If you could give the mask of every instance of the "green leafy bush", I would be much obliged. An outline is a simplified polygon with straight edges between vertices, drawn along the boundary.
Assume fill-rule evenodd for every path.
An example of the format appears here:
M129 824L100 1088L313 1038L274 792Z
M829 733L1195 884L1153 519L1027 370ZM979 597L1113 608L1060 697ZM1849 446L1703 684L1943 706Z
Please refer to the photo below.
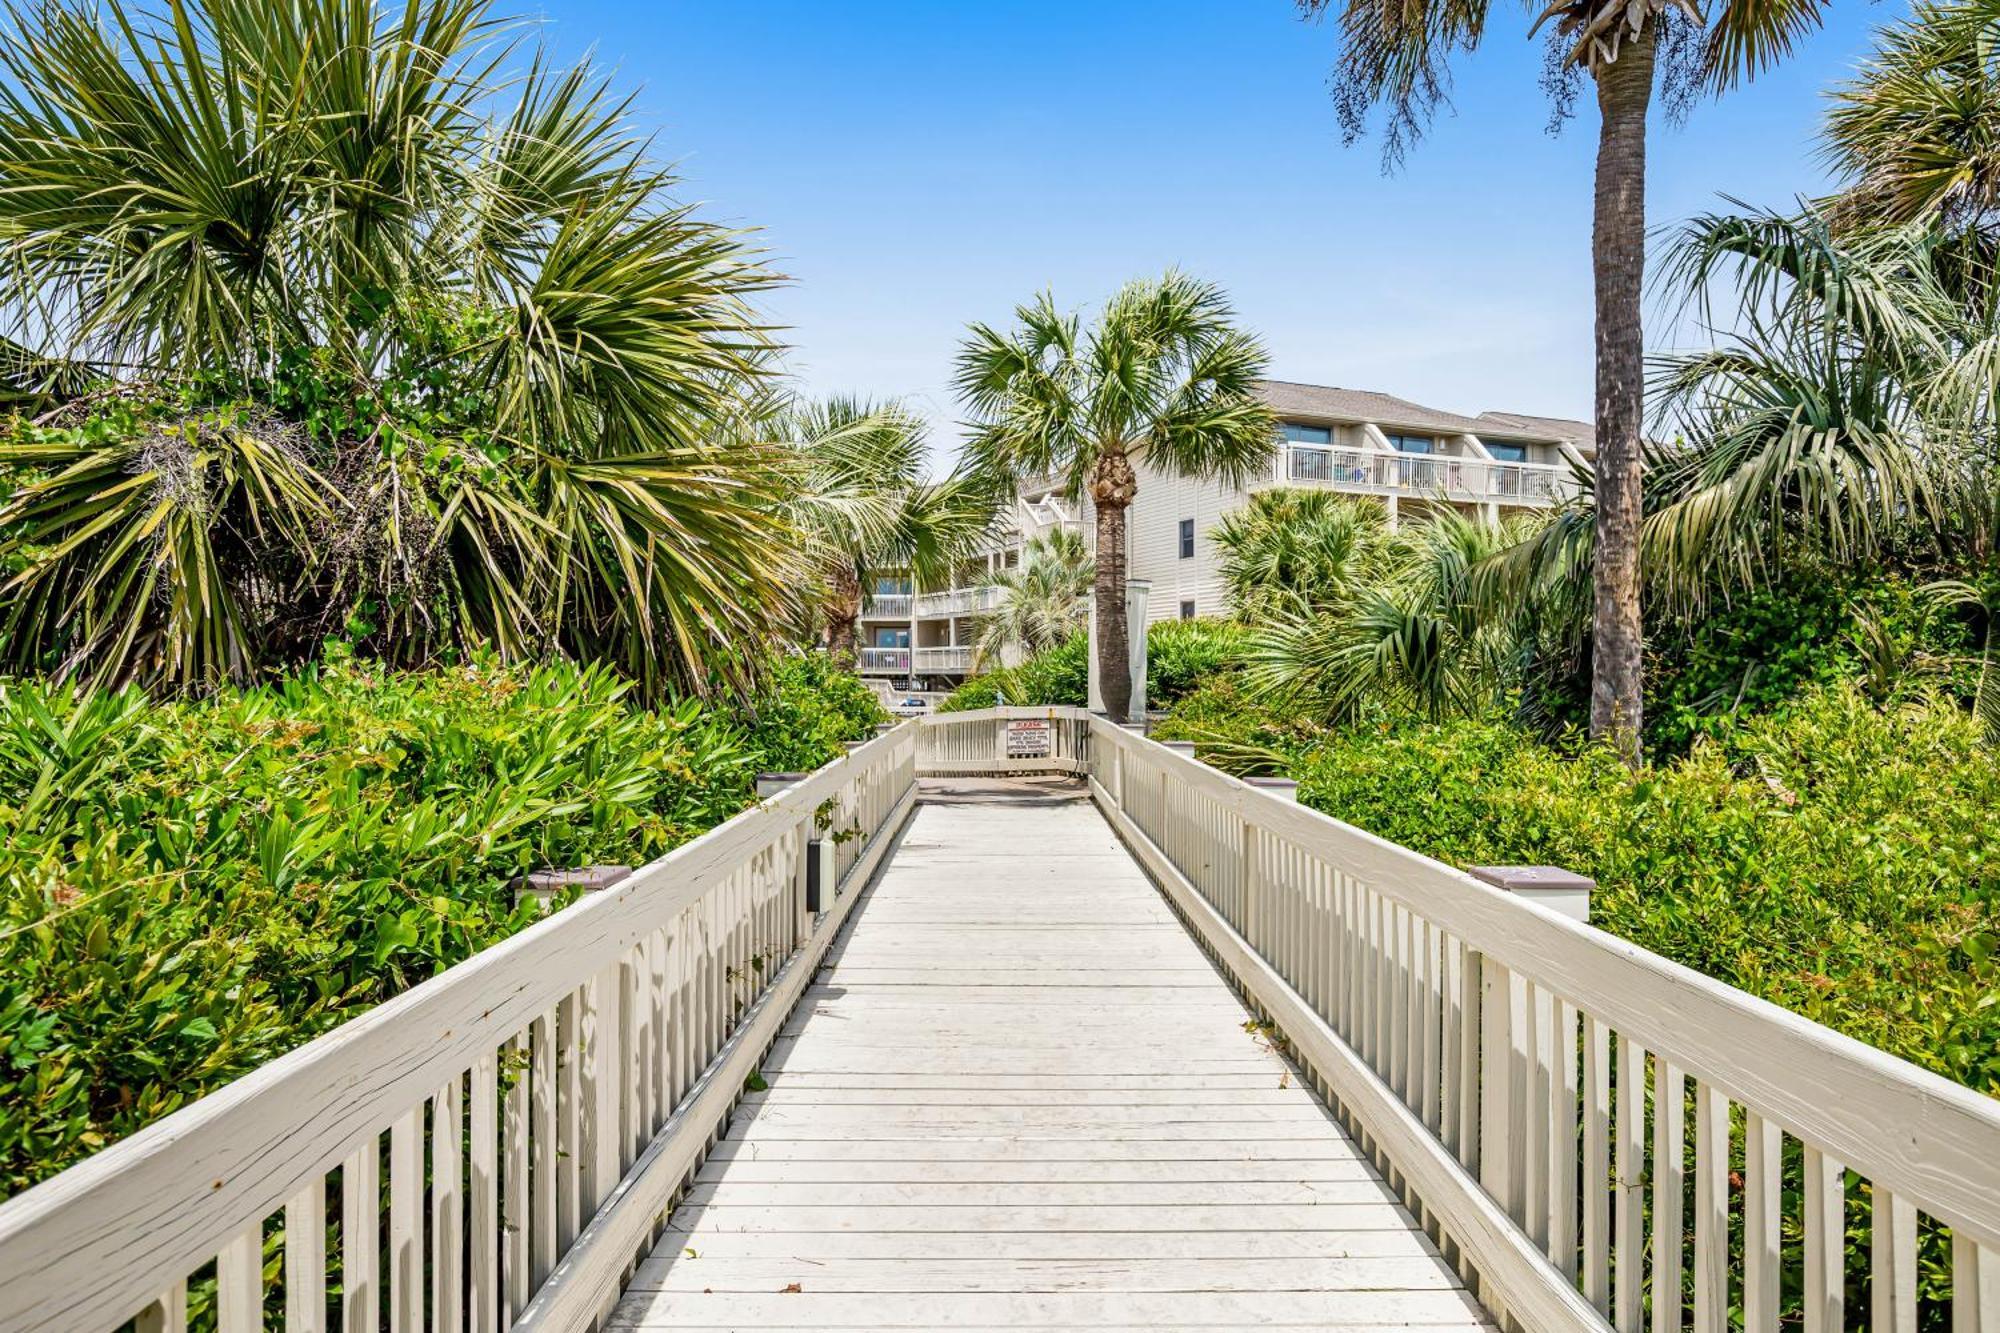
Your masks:
M1215 618L1160 621L1150 625L1147 635L1148 668L1147 681L1149 707L1164 708L1176 703L1212 675L1234 669L1240 662L1246 639L1245 631L1236 622Z
M939 705L939 712L963 711L1005 704L1029 706L1059 705L1084 706L1088 699L1089 645L1086 633L1078 633L1058 646L1032 656L1017 665L978 675L965 682ZM1161 707L1180 699L1210 675L1232 670L1240 658L1244 632L1235 623L1216 619L1156 622L1148 630L1148 706Z
M281 685L160 704L135 691L78 693L36 683L0 683L0 1193L19 1190L529 924L536 909L513 904L507 881L535 867L642 862L711 827L749 803L759 768L816 766L881 718L865 686L814 658L777 663L763 692L739 712L688 700L650 711L630 704L626 685L602 669L492 665L398 675L349 662Z
M1593 922L1635 943L1978 1089L2000 1096L2000 772L1976 722L1949 700L1925 699L1879 708L1858 686L1843 684L1805 691L1784 714L1749 719L1676 761L1630 773L1603 749L1552 749L1503 724L1467 722L1343 735L1321 744L1300 761L1301 798L1320 810L1453 864L1547 862L1596 878Z

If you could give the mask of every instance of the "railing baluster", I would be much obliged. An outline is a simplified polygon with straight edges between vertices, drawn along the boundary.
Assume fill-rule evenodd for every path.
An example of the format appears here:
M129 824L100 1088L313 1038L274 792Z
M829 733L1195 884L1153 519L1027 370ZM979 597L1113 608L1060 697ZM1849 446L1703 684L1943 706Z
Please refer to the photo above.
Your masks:
M1870 1301L1872 1333L1915 1333L1917 1326L1916 1271L1916 1209L1912 1202L1876 1184L1872 1187Z
M500 1327L499 1302L499 1142L497 1068L494 1053L482 1050L471 1068L468 1104L469 1170L468 1205L469 1242L468 1323L472 1333L497 1333ZM564 1052L573 1061L573 1053Z
M1647 1055L1644 1048L1625 1034L1619 1034L1616 1101L1615 1200L1614 1243L1615 1272L1614 1321L1621 1333L1636 1333L1641 1328L1644 1284L1644 1161ZM1600 1174L1598 1193L1603 1196L1603 1179Z
M1804 1229L1802 1298L1805 1333L1837 1333L1844 1327L1845 1279L1845 1167L1808 1143L1803 1150L1804 1188Z
M505 1088L501 1103L500 1167L501 1171L503 1319L510 1323L525 1306L532 1291L529 1272L531 1209L528 1193L528 1115L527 1096L530 1071L524 1065L525 1052L518 1037L509 1040L504 1049L506 1063Z
M407 1110L390 1127L389 1260L389 1333L421 1333L422 1313L423 1260L420 1225L423 1184L422 1136L422 1105Z
M1549 1123L1548 1178L1549 1227L1548 1255L1559 1271L1574 1280L1577 1274L1577 1226L1578 1184L1577 1151L1579 1084L1577 1045L1577 1010L1561 997L1552 997L1549 1038L1545 1058L1549 1064L1549 1095L1551 1110Z
M537 1017L530 1030L530 1176L533 1284L538 1288L555 1266L560 1253L557 1219L557 1105L556 1078L557 1054L553 1047L556 1025L554 1015L546 1013Z
M1753 1112L1746 1110L1743 1231L1744 1270L1743 1283L1744 1327L1747 1333L1775 1333L1779 1322L1780 1252L1782 1137L1779 1127Z
M431 1248L432 1286L432 1328L435 1333L458 1333L463 1327L462 1291L463 1287L463 1122L460 1078L455 1077L444 1084L432 1098L431 1156L432 1194Z
M342 1296L345 1333L376 1333L379 1327L379 1140L372 1134L342 1163Z
M1698 1333L1722 1333L1729 1320L1728 1254L1729 1250L1729 1177L1732 1133L1728 1098L1719 1090L1705 1083L1697 1085L1696 1111L1694 1325Z
M1586 1015L1583 1051L1584 1070L1583 1181L1583 1243L1582 1292L1599 1312L1609 1314L1612 1308L1610 1210L1610 1149L1612 1118L1611 1036L1609 1029L1597 1017ZM1617 1122L1627 1124L1626 1117L1620 1114Z
M1955 1231L1952 1242L1952 1333L2000 1333L2000 1254Z
M285 1333L325 1333L326 1299L326 1183L324 1177L316 1177L286 1204L284 1226Z
M187 1281L182 1279L174 1283L134 1319L134 1333L188 1333L187 1294Z
M262 1326L262 1223L251 1223L222 1247L217 1257L217 1316L219 1333L260 1333Z
M1652 1309L1654 1333L1677 1333L1682 1328L1684 1253L1684 1222L1683 1215L1685 1120L1685 1079L1683 1073L1662 1055L1654 1056L1654 1100Z

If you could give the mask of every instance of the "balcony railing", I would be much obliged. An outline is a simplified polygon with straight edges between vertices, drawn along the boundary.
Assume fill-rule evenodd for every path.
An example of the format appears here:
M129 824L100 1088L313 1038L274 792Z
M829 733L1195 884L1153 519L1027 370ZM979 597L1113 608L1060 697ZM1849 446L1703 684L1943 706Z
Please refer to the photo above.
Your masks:
M878 594L867 599L862 614L863 619L888 619L905 620L910 617L914 600L911 594Z
M1498 461L1453 455L1410 455L1352 449L1293 446L1287 450L1280 468L1280 479L1295 484L1320 485L1361 492L1444 496L1456 500L1545 505L1554 501L1556 481L1561 469L1550 465Z
M916 649L916 667L921 672L959 672L968 671L972 668L973 651L972 647L935 647Z
M920 617L936 617L985 613L998 609L1005 597L1004 589L990 586L952 589L944 592L922 594L916 600L916 614Z
M911 650L905 647L882 648L878 647L865 647L859 650L859 667L862 674L883 674L908 675L911 667Z

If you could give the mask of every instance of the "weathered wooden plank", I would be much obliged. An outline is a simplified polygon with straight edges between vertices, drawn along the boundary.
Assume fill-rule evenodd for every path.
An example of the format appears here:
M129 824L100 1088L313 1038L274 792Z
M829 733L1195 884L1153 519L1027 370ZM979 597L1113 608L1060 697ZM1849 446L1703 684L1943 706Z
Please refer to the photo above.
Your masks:
M942 1328L963 1324L1186 1327L1217 1323L1347 1327L1358 1323L1467 1329L1485 1326L1483 1316L1463 1291L1131 1293L941 1293L918 1295L883 1293L673 1293L624 1302L608 1326L617 1330L691 1327Z
M1130 1292L1437 1290L1456 1286L1455 1279L1430 1256L1071 1260L1067 1259L824 1259L817 1256L730 1258L699 1250L689 1259L683 1247L662 1263L643 1264L628 1288L628 1292L691 1291L774 1293L795 1282L812 1293L1052 1292L1065 1291Z

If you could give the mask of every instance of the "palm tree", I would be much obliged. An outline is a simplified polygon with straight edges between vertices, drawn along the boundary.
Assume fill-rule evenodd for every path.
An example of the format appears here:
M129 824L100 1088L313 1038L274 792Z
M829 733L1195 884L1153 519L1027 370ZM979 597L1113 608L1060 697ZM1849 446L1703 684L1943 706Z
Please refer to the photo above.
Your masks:
M1665 66L1675 94L1705 87L1720 92L1777 61L1820 22L1827 0L1720 0L1705 11L1692 0L1549 0L1533 28L1552 23L1550 61L1566 91L1583 74L1595 85L1600 115L1594 203L1593 272L1595 290L1597 475L1591 733L1610 738L1636 763L1642 719L1639 544L1642 515L1643 337L1642 319L1646 122L1659 66ZM1423 0L1399 5L1370 0L1296 0L1309 17L1338 10L1343 45L1334 77L1335 104L1349 142L1364 133L1372 107L1388 105L1385 157L1392 164L1424 129L1446 93L1451 55L1478 45L1492 13L1488 0Z
M1858 222L1905 222L1940 216L1952 224L1989 221L2000 206L2000 72L1993 64L1991 42L2000 7L1996 0L1920 0L1907 18L1884 27L1877 35L1877 49L1855 78L1836 87L1823 135L1829 158L1851 181L1842 201L1842 214Z
M1475 571L1499 552L1519 544L1532 517L1499 524L1447 510L1392 535L1370 571L1355 568L1336 596L1290 605L1253 630L1245 656L1245 679L1251 688L1281 699L1295 700L1330 721L1345 721L1376 711L1415 713L1428 718L1476 714L1496 703L1515 680L1519 641L1512 608L1483 598Z
M1251 624L1340 604L1382 575L1391 535L1382 505L1319 489L1280 487L1254 493L1244 507L1227 512L1209 536L1221 553L1221 574L1238 617Z
M12 7L0 53L0 239L11 277L2 318L10 396L41 416L0 443L0 462L26 479L0 512L0 660L6 666L203 687L308 657L331 635L399 663L487 644L511 658L560 653L614 662L648 686L704 684L737 643L761 636L783 597L770 454L721 442L768 372L770 345L749 302L774 280L738 234L701 221L684 206L602 77L525 53L488 0L263 5L249 0L174 0L157 11L128 0Z
M1004 594L998 609L983 620L975 650L975 669L983 669L1011 647L1032 655L1065 642L1087 622L1095 565L1080 534L1059 527L1028 542L1019 566L994 575L987 583Z
M876 404L839 396L783 412L778 429L792 460L782 510L801 539L805 578L809 581L830 653L843 664L854 661L856 624L876 572L890 570L908 573L916 584L942 582L987 532L995 512L991 486L965 471L933 484L927 478L927 439L924 423L899 403Z
M1139 465L1180 477L1221 477L1238 483L1269 458L1277 437L1275 419L1256 391L1267 360L1255 337L1237 328L1227 299L1217 287L1172 270L1158 280L1132 282L1115 294L1087 333L1046 294L1017 309L1015 327L1005 332L975 323L958 356L956 386L972 417L967 453L979 468L1001 478L1061 477L1070 496L1087 495L1095 509L1095 597L1099 635L1095 649L1104 704L1111 716L1123 721L1130 708L1129 633L1125 615L1126 513L1137 493Z

